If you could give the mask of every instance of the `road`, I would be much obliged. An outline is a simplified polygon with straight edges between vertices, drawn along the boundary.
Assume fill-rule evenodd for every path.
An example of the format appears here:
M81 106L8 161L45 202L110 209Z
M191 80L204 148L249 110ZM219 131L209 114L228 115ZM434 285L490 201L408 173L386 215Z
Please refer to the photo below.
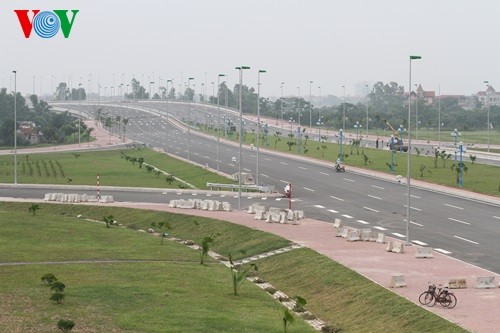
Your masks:
M276 186L279 191L290 181L293 185L293 208L305 210L306 216L319 220L333 222L335 218L341 218L345 224L359 228L373 228L400 239L405 240L406 196L406 187L392 181L387 181L356 173L335 173L329 165L260 150L260 182ZM412 187L411 202L410 240L414 244L433 247L437 251L493 271L500 274L500 243L498 239L500 232L500 207L493 205ZM193 118L217 112L212 107L175 103L151 103L151 111L146 103L126 103L118 106L107 105L105 109L110 115L130 118L125 132L127 137L187 159L190 140L189 159L217 170L217 140L213 137L196 135L196 132L174 126L167 118L184 119L189 112ZM238 157L238 147L234 143L221 141L219 145L219 170L230 175L238 171L238 164L233 162L233 157ZM141 192L133 195L113 193L115 200L165 202L169 196ZM244 148L241 171L255 173L256 150ZM266 205L284 208L288 207L288 201L281 198L267 198ZM244 199L242 203L242 209L257 200L262 199ZM92 114L95 107L82 105L81 110ZM226 112L232 118L236 119L236 115ZM250 119L247 126L252 126Z

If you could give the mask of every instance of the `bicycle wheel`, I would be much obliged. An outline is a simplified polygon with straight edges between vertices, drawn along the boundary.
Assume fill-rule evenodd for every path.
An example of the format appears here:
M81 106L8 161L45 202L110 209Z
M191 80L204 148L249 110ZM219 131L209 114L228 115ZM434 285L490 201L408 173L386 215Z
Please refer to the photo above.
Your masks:
M435 299L433 293L431 293L428 291L424 292L419 296L419 301L422 305L433 306L435 302Z
M444 307L449 307L452 301L451 296L448 294L440 294L438 297L438 302Z
M447 295L446 296L446 300L449 301L447 306L445 307L451 308L455 307L457 302L457 300L454 294L449 294Z

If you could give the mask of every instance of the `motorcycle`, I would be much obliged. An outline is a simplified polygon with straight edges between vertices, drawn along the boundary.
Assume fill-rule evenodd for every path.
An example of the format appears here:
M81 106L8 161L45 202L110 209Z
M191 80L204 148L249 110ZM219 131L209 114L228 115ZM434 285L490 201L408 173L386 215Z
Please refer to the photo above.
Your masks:
M335 163L333 168L335 168L333 169L337 172L345 172L345 166L339 163Z

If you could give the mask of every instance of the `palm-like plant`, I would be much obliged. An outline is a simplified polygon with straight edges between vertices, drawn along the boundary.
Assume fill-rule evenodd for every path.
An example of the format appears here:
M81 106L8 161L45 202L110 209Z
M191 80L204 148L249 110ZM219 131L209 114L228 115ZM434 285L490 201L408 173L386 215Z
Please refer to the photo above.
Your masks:
M29 207L29 212L33 213L32 214L32 215L36 215L36 211L41 208L40 207L38 204L31 204Z
M229 254L230 270L231 270L233 287L233 293L236 297L238 294L238 289L245 280L250 270L253 269L258 272L258 267L253 263L240 270L236 269L234 263L233 263L231 254Z
M109 215L107 216L103 216L103 220L106 224L106 228L110 228L110 225L112 225L114 221L114 219L113 215Z

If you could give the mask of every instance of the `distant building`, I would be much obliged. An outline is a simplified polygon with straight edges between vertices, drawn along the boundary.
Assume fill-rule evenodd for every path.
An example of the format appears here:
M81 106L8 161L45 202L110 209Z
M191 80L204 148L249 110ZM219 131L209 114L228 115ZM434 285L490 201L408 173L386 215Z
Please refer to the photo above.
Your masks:
M480 91L477 93L478 101L484 106L489 106L493 105L497 106L500 105L500 92L496 92L494 88L490 85L489 85L487 89L484 91Z
M30 121L21 121L19 124L19 130L16 132L22 135L23 139L30 143L30 145L40 144L42 133L36 128L36 124L34 122Z

